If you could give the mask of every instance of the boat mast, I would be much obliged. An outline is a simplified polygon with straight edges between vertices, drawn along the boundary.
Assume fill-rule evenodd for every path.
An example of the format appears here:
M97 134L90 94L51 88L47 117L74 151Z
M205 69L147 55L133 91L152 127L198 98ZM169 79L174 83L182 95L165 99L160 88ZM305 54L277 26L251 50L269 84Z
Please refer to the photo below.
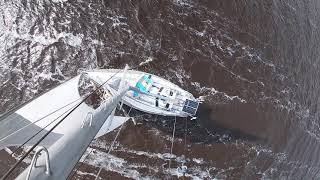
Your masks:
M62 137L48 149L49 162L46 162L46 154L43 154L37 159L36 166L32 166L32 164L21 174L16 178L26 180L30 175L30 179L67 179L67 178L79 160L106 120L110 115L117 105L121 100L124 94L127 92L128 88L122 88L117 94L110 98L95 111L93 113L89 118L85 118L83 122L70 127L70 133L66 134ZM50 163L50 169L47 168L46 163Z

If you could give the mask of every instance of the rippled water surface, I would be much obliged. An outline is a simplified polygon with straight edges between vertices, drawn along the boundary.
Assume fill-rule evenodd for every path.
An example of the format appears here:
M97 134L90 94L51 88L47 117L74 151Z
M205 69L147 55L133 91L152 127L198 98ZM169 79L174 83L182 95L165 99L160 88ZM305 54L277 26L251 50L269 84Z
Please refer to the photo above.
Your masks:
M130 116L137 116L138 125L128 122L123 128L111 154L106 152L116 134L116 131L94 141L76 168L70 179L94 179L102 165L101 177L105 179L176 179L180 177L177 169L185 160L188 167L185 179L320 179L320 158L319 95L320 88L319 75L320 1L314 0L269 1L261 0L235 0L231 1L211 0L194 1L190 0L130 0L121 1L111 0L45 0L5 1L1 0L0 8L0 114L65 81L83 71L98 68L123 68L126 63L132 67L150 58L154 61L138 69L155 74L171 81L192 93L204 102L199 109L197 120L177 119L176 132L173 151L174 157L169 168L170 149L174 118L157 117L133 111ZM10 157L4 149L0 154L0 174L6 172L19 157ZM28 165L30 159L25 161L16 174Z

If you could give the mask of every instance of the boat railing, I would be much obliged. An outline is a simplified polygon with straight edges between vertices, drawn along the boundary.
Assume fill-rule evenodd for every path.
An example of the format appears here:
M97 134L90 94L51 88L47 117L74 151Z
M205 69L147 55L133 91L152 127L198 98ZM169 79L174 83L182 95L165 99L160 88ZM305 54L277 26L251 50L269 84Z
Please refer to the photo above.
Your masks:
M26 177L26 180L29 180L32 170L32 169L38 167L36 166L38 158L39 157L41 152L44 152L46 157L46 169L45 173L48 175L50 175L50 168L49 153L47 149L45 147L41 146L39 147L38 147L35 153L31 162L30 168Z
M83 120L81 126L81 128L84 128L87 124L90 128L92 125L93 113L92 112L88 112L86 116Z

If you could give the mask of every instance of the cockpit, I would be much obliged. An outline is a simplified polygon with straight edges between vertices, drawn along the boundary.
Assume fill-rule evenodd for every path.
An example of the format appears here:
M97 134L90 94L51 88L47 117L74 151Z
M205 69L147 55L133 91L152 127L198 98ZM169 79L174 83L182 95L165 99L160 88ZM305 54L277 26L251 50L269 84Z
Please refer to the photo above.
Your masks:
M173 90L171 88L165 87L154 79L152 79L152 77L153 76L144 74L138 81L136 84L135 88L133 90L133 96L134 98L138 98L142 101L149 101L147 102L153 104L153 106L162 108L167 109L169 110L173 105L171 100L175 100L177 93Z
M148 75L143 75L140 80L136 83L136 88L138 88L141 92L145 93L149 93L151 86L152 88L153 81L151 79L152 76L150 75L146 76ZM135 97L137 97L139 94L139 92L135 91L133 95Z

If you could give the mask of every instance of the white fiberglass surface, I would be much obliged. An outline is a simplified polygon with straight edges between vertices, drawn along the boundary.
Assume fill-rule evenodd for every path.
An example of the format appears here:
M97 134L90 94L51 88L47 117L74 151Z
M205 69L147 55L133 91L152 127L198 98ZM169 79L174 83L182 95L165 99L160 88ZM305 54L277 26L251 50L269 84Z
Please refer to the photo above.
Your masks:
M81 101L78 91L78 84L79 76L76 77L64 83L35 99L21 108L16 113L22 116L31 122L39 121L36 123L36 125L43 128L53 121L56 120L56 121L46 128L47 130L53 126L57 122L74 107ZM72 113L69 119L73 116L76 120L78 117L82 117L86 115L86 114L91 108L83 104L77 110L77 115L76 112ZM64 133L69 127L58 126L53 132L60 133ZM73 122L70 120L67 122L71 125Z
M122 78L123 77L123 73L120 71L119 73L116 69L116 71L110 71L107 70L103 71L96 71L88 72L89 76L95 79L98 79L97 82L102 82L102 83L108 80L112 76L116 73L117 73L114 77L118 78ZM135 86L136 83L140 78L142 74L135 71L128 71L126 76L125 74L125 79L131 86ZM114 79L110 79L110 82L114 81L112 80Z
M130 118L127 117L115 116L114 115L112 120L110 115L108 118L101 128L97 134L95 138L97 138L104 135L105 134L112 131L117 128L124 123Z

